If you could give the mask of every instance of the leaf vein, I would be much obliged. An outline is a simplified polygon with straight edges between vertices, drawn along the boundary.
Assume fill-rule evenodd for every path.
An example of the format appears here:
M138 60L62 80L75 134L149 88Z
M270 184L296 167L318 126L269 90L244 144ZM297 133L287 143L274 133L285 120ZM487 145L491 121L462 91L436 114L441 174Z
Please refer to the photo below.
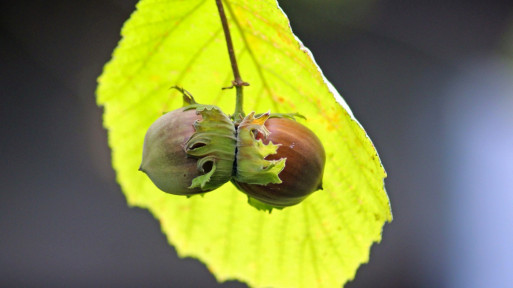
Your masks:
M277 113L281 112L276 102L273 98L273 94L267 81L264 75L261 67L259 61L257 61L256 57L250 46L246 37L245 36L244 31L233 10L230 4L231 3L227 3L227 7L229 12L232 17L233 21L236 25L237 29L239 32L242 40L244 44L247 48L249 54L255 66L264 86L266 91L270 98L274 108Z
M141 62L139 66L131 75L138 75L149 63L151 58L155 55L155 51L159 50L162 46L163 42L168 39L168 38L184 21L178 21L168 32L163 34L161 40L156 43L152 48L152 49L146 58ZM179 18L177 19L184 19L193 14L205 3L208 1L204 0L194 7L189 11ZM125 89L128 81L132 79L132 77L127 77L123 83L119 85L119 90ZM124 41L122 39L121 43L122 45ZM108 98L103 102L105 103L109 98ZM116 95L115 93L111 95Z

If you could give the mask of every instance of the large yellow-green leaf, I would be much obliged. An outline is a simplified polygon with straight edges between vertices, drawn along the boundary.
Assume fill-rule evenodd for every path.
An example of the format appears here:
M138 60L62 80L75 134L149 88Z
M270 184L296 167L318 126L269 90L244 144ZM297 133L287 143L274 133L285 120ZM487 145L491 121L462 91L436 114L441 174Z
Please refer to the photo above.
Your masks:
M326 149L327 161L324 178L324 190L316 192L299 205L267 213L259 211L247 204L247 198L229 183L203 197L188 198L166 194L158 190L144 174L138 171L145 131L163 112L179 108L182 96L168 88L174 85L185 87L202 103L219 105L227 114L234 110L235 91L220 89L231 85L232 74L219 18L214 0L142 0L122 31L123 37L100 78L97 92L98 104L104 106L104 124L107 129L117 178L130 205L148 208L160 222L163 230L180 255L195 257L203 261L220 281L236 278L254 286L293 287L338 287L353 278L359 265L368 261L370 244L380 240L383 224L392 218L383 180L386 175L374 147L361 126L357 123L336 91L325 79L308 51L291 32L288 20L274 0L256 1L229 0L224 2L243 79L252 85L244 89L246 112L298 112L307 116L307 121L299 120L318 134Z

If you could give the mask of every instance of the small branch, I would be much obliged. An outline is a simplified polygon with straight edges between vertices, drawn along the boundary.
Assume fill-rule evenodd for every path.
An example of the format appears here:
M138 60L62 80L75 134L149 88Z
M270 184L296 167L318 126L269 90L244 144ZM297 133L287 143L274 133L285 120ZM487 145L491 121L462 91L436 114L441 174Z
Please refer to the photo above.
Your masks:
M236 103L234 117L240 114L244 117L243 106L243 86L249 86L249 83L243 81L240 75L235 55L232 41L227 19L225 14L223 5L221 0L216 0L216 2L218 9L223 29L227 46L232 69L234 78L232 82L232 86L224 88L222 89L226 89L236 87Z

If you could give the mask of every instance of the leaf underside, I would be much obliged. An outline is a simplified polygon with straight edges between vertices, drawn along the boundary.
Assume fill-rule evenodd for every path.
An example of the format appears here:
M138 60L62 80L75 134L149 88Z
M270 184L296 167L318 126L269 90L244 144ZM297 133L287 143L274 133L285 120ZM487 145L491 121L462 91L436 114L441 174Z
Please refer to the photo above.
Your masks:
M288 20L274 0L256 1L224 1L242 77L250 86L244 89L246 111L281 113L299 112L307 117L308 121L298 120L315 132L323 142L327 157L322 191L315 192L299 205L266 213L248 205L246 196L229 183L203 197L181 197L160 192L138 168L141 159L144 134L153 121L165 112L181 107L182 98L179 92L168 88L175 85L186 88L202 103L217 105L225 112L234 110L235 91L220 89L231 85L232 74L219 18L214 0L141 0L136 11L122 29L122 39L100 78L97 93L98 104L104 106L104 125L108 130L114 170L129 204L149 209L160 222L162 229L180 256L195 257L203 261L219 281L238 279L252 286L293 287L338 287L353 278L359 265L368 261L370 245L381 240L382 227L392 216L383 181L386 175L375 149L365 132L349 111L340 96L325 79L308 51L291 32Z

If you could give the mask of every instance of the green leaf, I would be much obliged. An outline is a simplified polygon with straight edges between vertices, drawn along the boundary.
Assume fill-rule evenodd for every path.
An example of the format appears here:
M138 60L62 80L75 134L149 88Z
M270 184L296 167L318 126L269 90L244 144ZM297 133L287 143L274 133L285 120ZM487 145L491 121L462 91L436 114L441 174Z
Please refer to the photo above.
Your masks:
M160 222L162 229L180 256L196 257L205 263L218 280L239 279L252 286L295 287L338 287L354 277L359 265L368 261L370 245L381 240L382 227L392 216L383 181L386 175L373 145L338 93L324 77L309 52L291 32L288 20L274 0L256 1L224 1L242 77L251 86L244 88L246 111L281 113L299 112L307 117L308 121L298 120L316 133L324 144L327 157L322 191L315 192L300 204L270 213L257 210L248 204L246 196L229 183L203 197L188 198L164 193L157 189L145 175L138 171L145 131L163 112L181 107L182 98L179 92L168 88L177 85L191 91L201 103L217 105L224 111L234 111L235 91L220 89L231 85L232 74L219 18L214 0L142 0L122 31L123 37L100 78L97 93L98 104L104 106L104 124L107 129L117 179L130 205L148 208Z

